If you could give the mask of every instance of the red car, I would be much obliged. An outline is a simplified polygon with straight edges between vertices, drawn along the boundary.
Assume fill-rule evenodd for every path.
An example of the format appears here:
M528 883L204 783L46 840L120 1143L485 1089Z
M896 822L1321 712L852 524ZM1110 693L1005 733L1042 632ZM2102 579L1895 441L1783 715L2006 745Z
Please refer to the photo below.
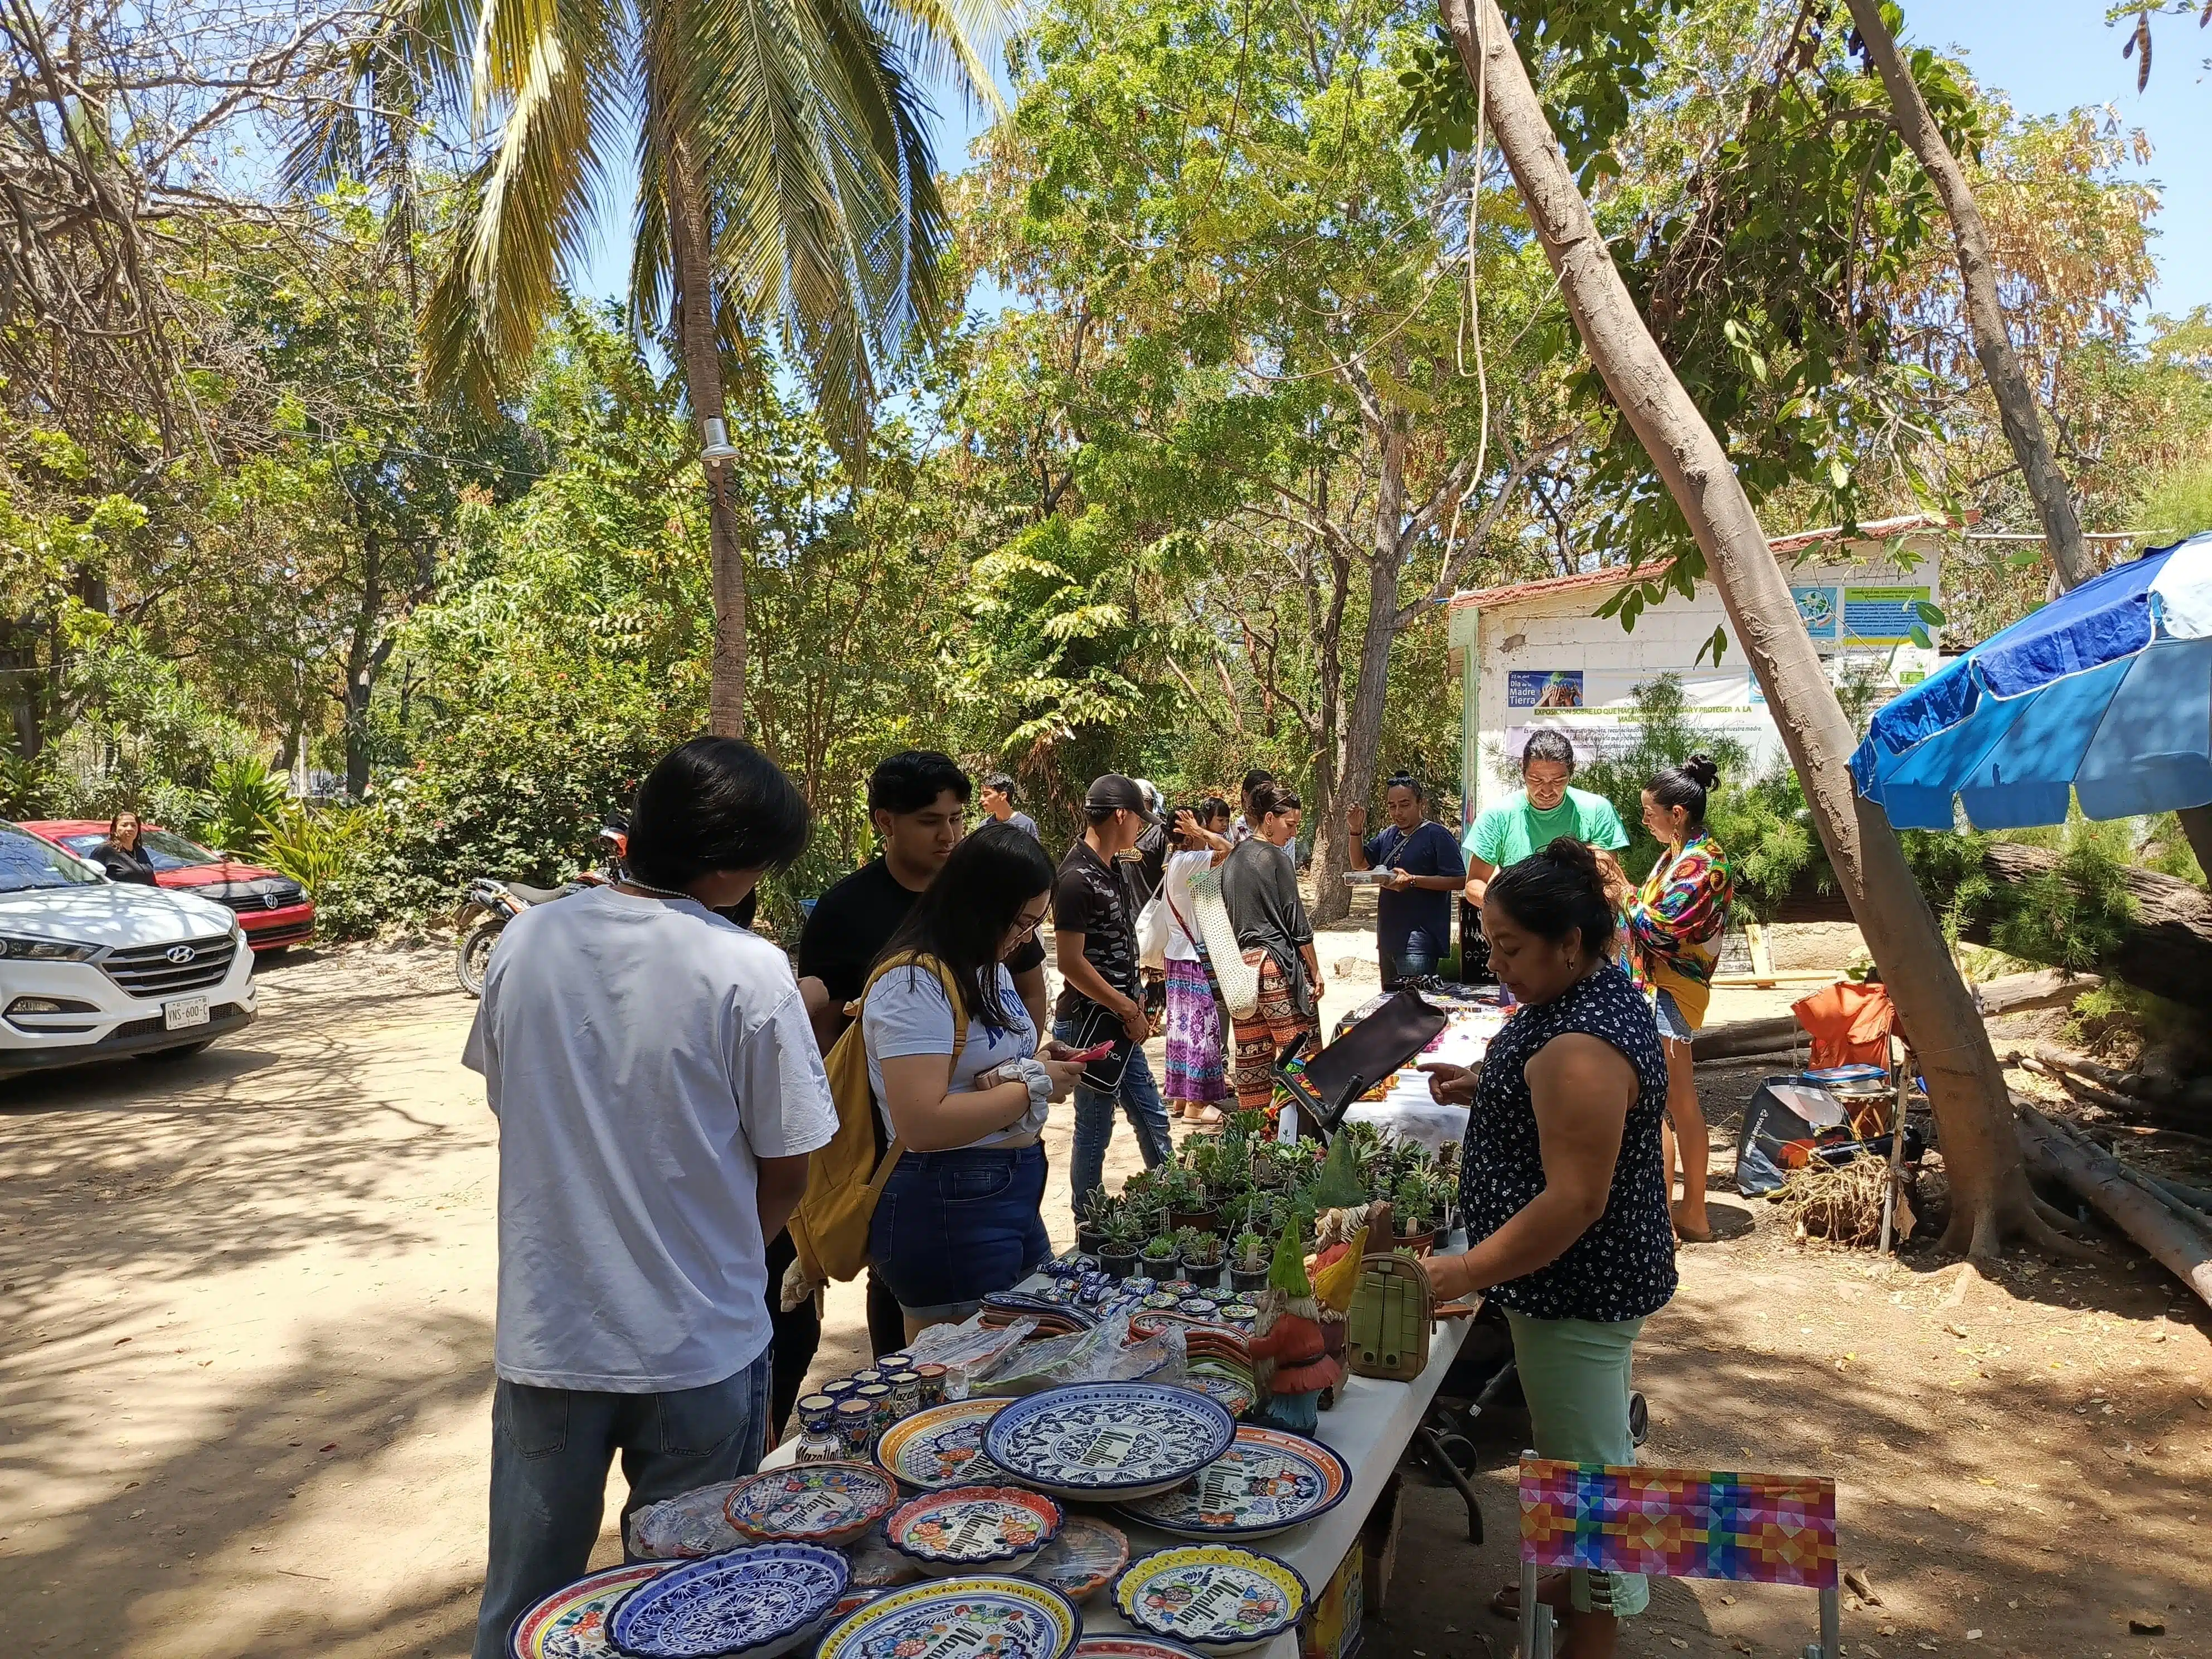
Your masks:
M240 862L148 823L142 827L141 844L154 867L157 886L184 890L220 903L235 913L254 954L278 952L313 938L315 908L300 883L275 871ZM88 860L107 837L107 823L95 819L24 822L20 827Z

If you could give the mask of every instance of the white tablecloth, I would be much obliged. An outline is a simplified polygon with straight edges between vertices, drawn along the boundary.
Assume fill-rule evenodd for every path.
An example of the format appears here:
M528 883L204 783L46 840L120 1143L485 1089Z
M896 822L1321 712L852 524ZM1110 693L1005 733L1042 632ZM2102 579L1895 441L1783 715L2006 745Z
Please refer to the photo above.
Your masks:
M1443 1321L1434 1330L1429 1364L1420 1376L1407 1384L1348 1376L1334 1409L1320 1415L1317 1437L1340 1454L1352 1469L1352 1486L1345 1500L1316 1521L1251 1547L1290 1562L1305 1579L1313 1595L1319 1595L1352 1544L1467 1337L1470 1320ZM1082 1607L1085 1632L1125 1631L1130 1627L1111 1610L1110 1591L1102 1591ZM1133 1559L1186 1541L1112 1518L1128 1534ZM1293 1630L1259 1650L1261 1659L1297 1659L1298 1644ZM765 1463L771 1468L792 1462L797 1448L795 1437L770 1454Z

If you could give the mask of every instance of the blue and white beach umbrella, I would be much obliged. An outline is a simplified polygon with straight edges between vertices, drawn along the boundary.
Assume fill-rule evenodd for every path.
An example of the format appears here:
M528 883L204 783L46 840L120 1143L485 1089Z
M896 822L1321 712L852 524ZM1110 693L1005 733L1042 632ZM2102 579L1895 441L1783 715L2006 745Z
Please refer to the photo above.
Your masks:
M2063 823L2072 792L2087 818L2107 819L2212 804L2212 532L2121 565L2043 606L1881 708L1851 763L1856 786L1899 828L1952 830L1954 795L1976 828L1995 830Z

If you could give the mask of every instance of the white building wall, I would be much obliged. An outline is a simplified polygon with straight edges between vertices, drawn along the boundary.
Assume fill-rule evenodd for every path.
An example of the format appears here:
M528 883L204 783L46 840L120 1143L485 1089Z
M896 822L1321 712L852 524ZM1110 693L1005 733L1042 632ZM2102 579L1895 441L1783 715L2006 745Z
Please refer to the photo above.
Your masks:
M1694 710L1692 721L1745 742L1763 765L1783 757L1779 737L1711 584L1702 583L1691 600L1674 596L1643 611L1632 633L1616 617L1594 615L1619 589L1594 586L1487 603L1471 618L1463 606L1453 613L1451 635L1462 669L1463 771L1467 817L1513 788L1519 750L1530 731L1548 725L1565 731L1583 759L1633 740L1632 720L1625 717L1635 684L1671 672L1680 676ZM1882 617L1910 614L1909 597L1881 601L1870 589L1927 590L1930 602L1940 604L1940 541L1916 538L1917 562L1904 568L1872 544L1863 562L1790 567L1791 587L1814 591L1806 602L1817 617L1830 594L1838 603L1827 613L1833 638L1814 638L1838 678L1853 665L1891 689L1916 681L1936 667L1937 652L1910 642L1855 638L1844 628L1844 615L1879 630ZM1540 680L1557 700L1579 694L1579 707L1530 707L1530 693ZM1717 628L1729 635L1717 666L1707 644ZM1848 591L1859 590L1859 604L1845 608Z

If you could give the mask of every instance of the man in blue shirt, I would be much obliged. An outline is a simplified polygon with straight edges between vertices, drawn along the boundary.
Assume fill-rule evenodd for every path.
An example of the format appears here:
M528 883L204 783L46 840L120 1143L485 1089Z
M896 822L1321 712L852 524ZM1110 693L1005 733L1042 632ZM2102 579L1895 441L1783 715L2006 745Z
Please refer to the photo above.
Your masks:
M1377 944L1382 981L1386 988L1435 973L1449 948L1452 898L1465 881L1465 863L1456 839L1443 826L1426 817L1425 792L1417 781L1400 774L1386 784L1385 803L1392 822L1372 839L1363 839L1368 817L1364 806L1353 805L1347 812L1352 868L1388 872L1378 895Z

